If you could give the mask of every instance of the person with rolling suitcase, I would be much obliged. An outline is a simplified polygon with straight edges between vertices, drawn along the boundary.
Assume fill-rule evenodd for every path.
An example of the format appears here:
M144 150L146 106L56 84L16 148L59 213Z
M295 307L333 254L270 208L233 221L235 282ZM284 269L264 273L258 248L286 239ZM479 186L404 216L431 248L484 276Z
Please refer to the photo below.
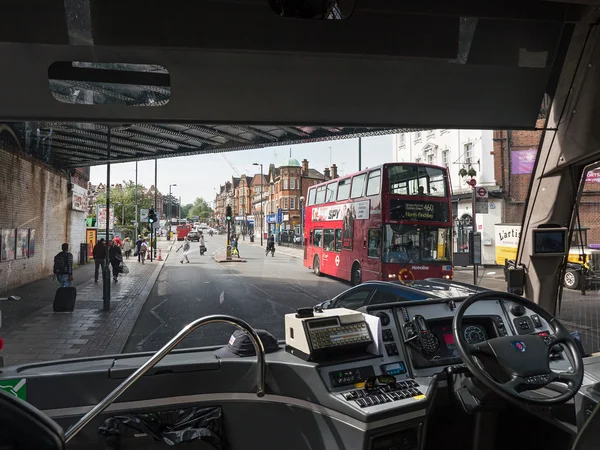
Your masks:
M76 288L72 286L73 278L73 255L68 250L68 244L64 243L62 246L62 251L54 257L54 268L53 266L54 277L61 285L56 292L53 304L53 310L56 312L73 312L77 293Z
M72 287L73 275L73 257L72 253L68 252L68 244L63 242L62 247L62 251L54 257L54 266L53 271L55 277L61 285L61 287Z

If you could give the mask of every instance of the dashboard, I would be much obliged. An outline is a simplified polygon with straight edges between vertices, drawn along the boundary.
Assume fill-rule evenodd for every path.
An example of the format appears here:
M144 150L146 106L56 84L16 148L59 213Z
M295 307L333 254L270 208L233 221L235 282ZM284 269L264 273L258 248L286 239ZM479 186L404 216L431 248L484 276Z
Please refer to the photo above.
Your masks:
M322 379L333 395L368 414L373 414L403 405L410 405L428 398L435 389L436 379L449 367L462 364L452 331L452 323L457 307L454 301L445 299L407 302L367 306L367 313L379 317L381 325L381 349L376 357L330 365L322 365L319 369ZM465 313L461 332L467 342L473 344L497 337L533 333L543 335L551 333L551 328L542 318L523 307L499 300L488 300L473 304ZM560 344L551 350L551 369L561 371L569 370L571 363L566 357ZM365 381L384 378L384 383L377 383L375 388L365 389Z

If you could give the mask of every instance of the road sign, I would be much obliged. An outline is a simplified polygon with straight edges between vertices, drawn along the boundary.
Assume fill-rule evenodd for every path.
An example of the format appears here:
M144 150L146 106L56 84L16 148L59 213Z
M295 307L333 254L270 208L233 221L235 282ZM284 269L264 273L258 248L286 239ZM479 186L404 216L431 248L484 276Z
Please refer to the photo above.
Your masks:
M277 221L280 225L283 221L283 211L280 207L277 212Z
M470 180L466 183L473 187L477 186L476 185L476 178L475 180L474 178Z
M149 209L145 209L143 208L141 209L140 210L140 222L147 222L148 220Z
M475 210L476 214L489 214L488 201L484 199L482 200L477 200L475 206Z
M476 187L475 188L476 198L481 199L487 199L488 197L488 192L486 188L482 186L478 186Z

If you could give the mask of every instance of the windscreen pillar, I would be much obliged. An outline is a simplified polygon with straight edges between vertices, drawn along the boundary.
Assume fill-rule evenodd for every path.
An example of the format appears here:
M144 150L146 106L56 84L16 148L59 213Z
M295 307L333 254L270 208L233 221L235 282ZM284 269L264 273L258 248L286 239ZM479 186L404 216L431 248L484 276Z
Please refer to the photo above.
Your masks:
M600 159L600 31L596 15L576 26L557 88L539 150L524 217L518 252L517 263L525 267L525 296L554 314L561 275L561 264L564 257L548 256L532 256L533 250L532 230L548 224L570 228L582 173L585 166Z

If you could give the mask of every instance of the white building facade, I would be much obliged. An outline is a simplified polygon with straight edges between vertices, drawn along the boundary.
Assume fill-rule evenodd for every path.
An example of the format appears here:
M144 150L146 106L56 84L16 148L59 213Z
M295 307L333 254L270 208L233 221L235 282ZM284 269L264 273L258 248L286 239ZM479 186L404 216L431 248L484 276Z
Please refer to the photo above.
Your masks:
M468 235L472 228L473 217L472 198L472 188L467 183L472 176L460 176L459 171L464 168L465 170L474 169L477 186L484 186L489 191L488 214L476 214L476 223L478 231L482 233L483 264L495 264L495 240L494 225L502 222L503 201L500 195L500 189L496 183L494 173L493 130L461 130L439 129L437 130L426 130L402 133L394 135L394 156L396 162L419 162L448 167L450 177L453 203L454 235L454 253L468 251ZM455 254L455 265L463 258L459 258Z

